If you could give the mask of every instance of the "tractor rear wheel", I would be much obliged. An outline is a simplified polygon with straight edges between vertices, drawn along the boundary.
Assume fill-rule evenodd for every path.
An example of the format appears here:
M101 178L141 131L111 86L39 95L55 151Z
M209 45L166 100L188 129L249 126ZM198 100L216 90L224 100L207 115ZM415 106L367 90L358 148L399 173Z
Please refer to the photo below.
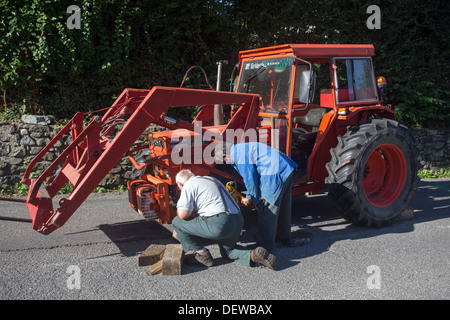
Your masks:
M384 119L372 119L365 123L349 129L345 135L338 137L338 145L331 150L332 160L326 165L328 176L325 181L328 187L330 196L345 219L356 224L370 226L379 226L390 223L407 208L414 193L414 188L418 180L417 174L418 166L416 148L407 128L392 120Z

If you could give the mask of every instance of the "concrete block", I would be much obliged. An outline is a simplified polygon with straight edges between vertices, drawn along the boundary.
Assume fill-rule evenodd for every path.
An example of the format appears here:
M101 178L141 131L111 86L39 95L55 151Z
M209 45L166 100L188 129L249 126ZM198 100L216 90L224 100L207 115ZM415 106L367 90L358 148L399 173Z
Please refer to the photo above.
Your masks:
M139 266L147 266L152 265L161 260L163 257L166 247L167 246L163 245L152 244L144 251L139 255L138 262Z
M181 275L181 267L183 254L183 250L181 244L168 244L164 253L162 260L162 275Z

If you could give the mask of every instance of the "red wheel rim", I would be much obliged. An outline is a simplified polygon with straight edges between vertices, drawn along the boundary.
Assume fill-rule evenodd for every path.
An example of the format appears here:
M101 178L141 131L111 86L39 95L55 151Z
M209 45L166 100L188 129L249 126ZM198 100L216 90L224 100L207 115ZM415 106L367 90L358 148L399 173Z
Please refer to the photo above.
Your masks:
M407 168L405 156L399 147L393 144L384 144L375 148L365 163L363 178L363 188L366 197L371 204L377 207L387 207L396 201L402 192L405 185L407 174Z

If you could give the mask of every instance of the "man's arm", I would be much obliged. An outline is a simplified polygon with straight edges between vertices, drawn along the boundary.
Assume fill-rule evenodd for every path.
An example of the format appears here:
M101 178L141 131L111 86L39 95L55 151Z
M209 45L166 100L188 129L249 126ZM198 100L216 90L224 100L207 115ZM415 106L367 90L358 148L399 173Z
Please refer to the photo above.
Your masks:
M242 144L237 144L232 147L230 151L231 156L233 163L234 168L239 172L244 181L245 186L247 190L246 197L242 201L243 204L247 206L251 205L252 202L258 205L260 197L260 180L259 175L257 171L256 164L256 160L253 149L250 149L250 145Z
M184 187L182 184L180 187L181 190L180 197L177 202L177 215L179 218L184 220L189 218L193 213L195 209L195 200L193 196L192 189L189 184L185 184Z
M258 204L260 196L260 181L257 170L255 165L251 164L238 164L234 165L235 169L239 172L243 179L247 191L246 194L246 198L252 201L253 203Z
M194 212L182 209L177 209L177 214L179 218L184 220L189 218L192 214Z

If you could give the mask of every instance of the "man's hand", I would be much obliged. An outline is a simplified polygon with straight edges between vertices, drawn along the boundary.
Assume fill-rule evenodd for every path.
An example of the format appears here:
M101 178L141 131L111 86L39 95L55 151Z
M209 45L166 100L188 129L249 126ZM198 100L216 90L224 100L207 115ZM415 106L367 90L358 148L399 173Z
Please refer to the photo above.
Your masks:
M242 198L241 201L242 204L248 207L251 206L252 206L253 203L252 203L251 199L246 198Z

